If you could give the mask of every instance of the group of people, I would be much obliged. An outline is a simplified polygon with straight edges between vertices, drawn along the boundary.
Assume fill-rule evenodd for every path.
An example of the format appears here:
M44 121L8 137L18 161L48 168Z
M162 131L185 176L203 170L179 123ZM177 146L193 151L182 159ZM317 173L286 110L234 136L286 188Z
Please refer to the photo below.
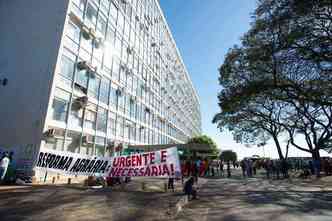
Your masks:
M256 172L260 169L264 169L266 173L266 176L268 179L273 178L279 179L281 176L285 178L288 178L288 174L289 166L288 162L285 160L280 160L260 159L256 159L244 158L240 163L241 168L243 177L252 177L258 173Z
M326 157L319 160L299 159L294 160L290 161L291 168L295 171L300 171L302 176L305 178L311 175L315 175L319 177L323 171L325 175L328 176L332 175L332 159L330 158L326 158Z
M214 160L202 159L198 158L197 160L191 160L183 161L181 164L182 169L182 173L184 177L188 177L192 176L195 177L218 176L225 176L225 172L224 170L225 164L226 163L220 160ZM226 164L226 168L228 176L229 178L231 171L231 164L232 163L228 162ZM233 166L235 166L234 163Z
M298 172L301 174L298 176L305 178L311 175L314 175L318 177L321 175L321 172L324 172L326 176L332 175L332 158L322 158L321 160L309 159L284 159L280 160L262 159L257 159L253 160L248 158L241 161L240 164L242 171L243 177L251 177L256 174L258 169L264 169L268 179L273 178L273 179L288 178L289 176L289 171L291 170L294 172Z

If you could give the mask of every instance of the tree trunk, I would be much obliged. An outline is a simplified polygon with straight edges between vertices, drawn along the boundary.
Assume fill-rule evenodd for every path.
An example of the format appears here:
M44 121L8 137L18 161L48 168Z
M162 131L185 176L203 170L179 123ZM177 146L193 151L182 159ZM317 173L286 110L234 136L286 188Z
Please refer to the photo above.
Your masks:
M274 135L272 135L273 137L273 139L276 145L278 151L279 159L281 160L285 159L284 158L281 148L278 138Z
M315 148L312 152L312 158L315 160L320 160L320 153L318 148Z

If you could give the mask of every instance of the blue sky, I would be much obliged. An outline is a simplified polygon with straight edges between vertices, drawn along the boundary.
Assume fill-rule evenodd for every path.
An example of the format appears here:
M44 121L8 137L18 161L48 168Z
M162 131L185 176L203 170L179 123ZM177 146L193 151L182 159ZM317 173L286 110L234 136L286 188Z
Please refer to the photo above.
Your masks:
M230 133L228 132L221 133L211 121L214 115L219 111L217 95L220 90L218 82L218 69L223 62L225 56L229 48L240 43L241 36L250 29L251 16L256 6L256 0L186 0L160 0L160 5L163 10L175 40L195 86L199 94L201 105L203 132L213 138L221 150L231 149L237 152L239 158L255 155L277 158L278 155L273 143L269 142L264 148L253 147L249 148L234 142ZM305 153L301 152L294 148L290 148L289 156L309 156ZM322 150L321 155L326 155Z
M214 114L218 112L217 98L217 94L220 89L218 82L218 69L222 63L225 55L230 47L240 42L240 38L249 28L251 20L251 14L254 10L256 5L256 0L238 0L234 1L220 0L160 0L160 3L179 49L199 95L201 103L201 107L203 128L203 133L213 137L221 149L233 149L237 151L240 156L249 156L256 153L256 150L249 149L233 142L231 134L227 133L221 134L217 128L211 122Z

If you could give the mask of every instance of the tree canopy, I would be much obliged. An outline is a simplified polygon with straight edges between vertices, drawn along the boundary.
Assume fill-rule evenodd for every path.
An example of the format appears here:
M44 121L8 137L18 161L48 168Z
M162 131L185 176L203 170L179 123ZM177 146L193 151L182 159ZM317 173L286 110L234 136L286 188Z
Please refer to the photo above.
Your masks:
M237 161L237 156L236 152L234 152L231 150L224 150L226 151L222 151L220 155L220 160L227 162L233 162Z
M201 135L201 136L194 137L190 139L187 143L190 144L194 143L201 144L205 144L209 145L212 151L214 152L218 152L218 149L216 144L209 136L205 135Z
M235 140L239 142L255 144L264 143L269 139L273 139L281 159L287 156L289 146L311 153L314 158L319 158L319 149L331 149L332 139L332 21L332 2L328 0L314 0L310 1L296 0L260 0L254 14L254 20L249 31L242 38L241 45L231 48L219 70L220 74L219 81L223 89L218 96L219 101L220 113L216 114L213 120L221 130L227 129L232 132ZM306 146L302 146L297 142L300 138L306 141ZM282 142L286 147L286 153L282 153Z

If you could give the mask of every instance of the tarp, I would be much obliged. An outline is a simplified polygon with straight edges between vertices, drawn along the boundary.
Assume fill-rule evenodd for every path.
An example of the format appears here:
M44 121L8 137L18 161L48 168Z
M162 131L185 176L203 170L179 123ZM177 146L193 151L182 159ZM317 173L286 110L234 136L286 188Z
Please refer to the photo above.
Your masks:
M89 156L76 153L66 152L42 148L38 155L35 165L36 170L40 170L54 172L61 174L94 176L99 175L107 177L133 177L137 176L142 177L177 177L181 175L181 170L177 148L178 147L172 147L170 148L151 152L134 154L128 156L108 157L103 157Z

